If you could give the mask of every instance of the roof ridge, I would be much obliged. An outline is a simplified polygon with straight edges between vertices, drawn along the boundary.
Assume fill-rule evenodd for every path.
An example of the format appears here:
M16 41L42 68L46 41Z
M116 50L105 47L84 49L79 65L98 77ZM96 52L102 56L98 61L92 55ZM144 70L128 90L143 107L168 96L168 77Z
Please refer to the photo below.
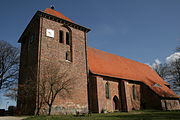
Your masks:
M46 8L44 11L44 12L55 16L68 21L74 23L71 19L67 17L63 14L58 11L55 10L50 8Z

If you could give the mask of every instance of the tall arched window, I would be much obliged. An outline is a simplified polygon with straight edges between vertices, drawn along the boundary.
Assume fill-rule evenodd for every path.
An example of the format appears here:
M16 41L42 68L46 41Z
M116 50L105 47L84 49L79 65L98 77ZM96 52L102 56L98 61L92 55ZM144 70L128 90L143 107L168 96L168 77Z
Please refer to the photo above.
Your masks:
M132 87L132 93L133 99L136 99L136 88L134 84Z
M59 41L60 43L64 43L64 33L61 29L59 32Z
M105 90L106 98L109 99L110 97L110 92L109 83L107 81L105 85Z
M71 45L71 41L70 34L69 32L66 32L66 43L67 45Z
M59 32L59 42L61 43L65 43L66 45L70 45L71 47L72 43L72 31L67 25L63 25L61 28L61 30Z

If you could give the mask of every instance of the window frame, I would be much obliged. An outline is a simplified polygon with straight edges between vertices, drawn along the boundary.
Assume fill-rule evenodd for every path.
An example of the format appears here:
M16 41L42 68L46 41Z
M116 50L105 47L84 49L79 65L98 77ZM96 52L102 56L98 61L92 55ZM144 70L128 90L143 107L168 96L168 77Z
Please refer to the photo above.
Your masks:
M134 101L136 99L137 95L136 86L134 84L132 87L132 94Z
M71 45L71 41L70 32L66 32L66 43L67 45Z
M106 82L105 87L105 94L107 99L110 99L110 86L109 82Z
M64 43L64 31L63 30L59 30L59 43Z

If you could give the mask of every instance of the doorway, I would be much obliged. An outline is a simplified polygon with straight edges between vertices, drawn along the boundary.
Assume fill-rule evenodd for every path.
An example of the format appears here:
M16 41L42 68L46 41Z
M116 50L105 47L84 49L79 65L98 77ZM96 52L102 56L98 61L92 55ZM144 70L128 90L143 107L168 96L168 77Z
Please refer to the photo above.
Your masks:
M113 105L114 111L119 111L120 110L120 106L118 97L115 95L113 98Z

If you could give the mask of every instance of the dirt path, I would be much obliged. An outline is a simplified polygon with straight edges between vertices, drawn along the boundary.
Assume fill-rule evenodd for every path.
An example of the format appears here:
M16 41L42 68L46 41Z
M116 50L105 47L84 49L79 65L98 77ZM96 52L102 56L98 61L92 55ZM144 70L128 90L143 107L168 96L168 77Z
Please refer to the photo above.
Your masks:
M3 116L5 117L0 117L0 120L22 120L28 117L20 117L8 116Z

